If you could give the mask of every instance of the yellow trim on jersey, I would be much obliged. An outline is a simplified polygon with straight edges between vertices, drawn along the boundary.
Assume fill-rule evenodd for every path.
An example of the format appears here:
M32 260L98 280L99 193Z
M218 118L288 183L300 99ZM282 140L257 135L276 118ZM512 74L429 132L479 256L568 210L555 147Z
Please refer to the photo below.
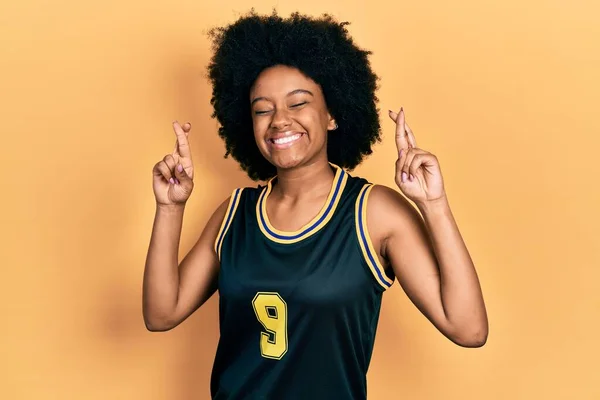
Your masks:
M266 200L272 189L272 182L275 178L271 179L261 193L257 202L256 209L256 214L258 225L261 231L266 237L275 242L283 244L291 244L296 243L311 236L317 232L327 224L333 216L341 198L348 178L348 174L343 169L336 165L330 163L336 170L332 186L327 199L324 205L318 214L309 222L297 231L291 232L281 231L272 226L267 215L266 204Z
M372 184L367 183L362 188L356 201L355 210L355 223L357 236L364 258L372 273L376 281L385 289L389 288L393 284L393 280L386 275L385 270L378 257L377 252L374 247L369 234L367 224L367 205L368 197L373 186Z
M221 259L221 251L223 242L226 234L233 220L236 211L239 204L243 188L238 188L232 191L230 198L229 203L218 233L215 240L214 248L219 260Z

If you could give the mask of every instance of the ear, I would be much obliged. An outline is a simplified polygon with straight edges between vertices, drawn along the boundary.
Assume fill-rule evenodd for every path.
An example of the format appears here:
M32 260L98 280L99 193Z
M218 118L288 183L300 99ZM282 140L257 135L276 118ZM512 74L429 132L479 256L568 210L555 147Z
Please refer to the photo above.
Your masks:
M329 119L328 121L327 130L329 131L336 130L338 127L338 125L333 117L329 114L328 115Z

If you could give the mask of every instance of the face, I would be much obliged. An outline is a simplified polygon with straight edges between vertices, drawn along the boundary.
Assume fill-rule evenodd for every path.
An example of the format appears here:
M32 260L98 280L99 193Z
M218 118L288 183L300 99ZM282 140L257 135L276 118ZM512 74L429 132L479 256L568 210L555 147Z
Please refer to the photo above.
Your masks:
M322 157L327 160L327 131L335 128L335 122L328 111L323 94L319 85L295 68L284 66L274 66L263 71L256 80L250 92L250 96L254 135L257 145L264 157L279 169L286 169L303 165Z

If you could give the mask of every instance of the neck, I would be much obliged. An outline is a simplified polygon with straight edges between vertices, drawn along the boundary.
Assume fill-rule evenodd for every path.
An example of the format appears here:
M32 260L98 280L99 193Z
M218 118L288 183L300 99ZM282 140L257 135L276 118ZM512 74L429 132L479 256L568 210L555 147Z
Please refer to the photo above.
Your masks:
M310 164L300 167L288 170L278 170L277 180L272 190L272 194L283 199L288 199L294 201L301 198L319 196L325 193L329 193L335 173L327 161L317 161Z

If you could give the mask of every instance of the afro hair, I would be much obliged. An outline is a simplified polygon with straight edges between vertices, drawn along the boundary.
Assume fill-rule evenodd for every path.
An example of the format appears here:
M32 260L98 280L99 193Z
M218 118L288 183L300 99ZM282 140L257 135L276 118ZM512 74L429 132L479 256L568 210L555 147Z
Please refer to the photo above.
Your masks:
M276 168L262 156L255 142L249 96L252 85L263 70L276 65L285 65L297 69L321 87L329 113L335 118L339 128L328 133L327 148L328 161L352 171L364 158L372 153L372 145L380 140L381 131L377 105L378 100L375 94L378 78L371 69L368 57L371 53L355 45L346 28L347 22L337 22L329 13L317 18L294 13L285 19L277 15L276 11L267 16L259 16L253 9L248 13L232 24L211 29L208 36L212 39L213 55L208 66L208 77L212 85L211 105L215 108L211 118L216 118L220 125L218 133L225 143L226 149L225 157L231 155L252 180L266 180L276 175Z

